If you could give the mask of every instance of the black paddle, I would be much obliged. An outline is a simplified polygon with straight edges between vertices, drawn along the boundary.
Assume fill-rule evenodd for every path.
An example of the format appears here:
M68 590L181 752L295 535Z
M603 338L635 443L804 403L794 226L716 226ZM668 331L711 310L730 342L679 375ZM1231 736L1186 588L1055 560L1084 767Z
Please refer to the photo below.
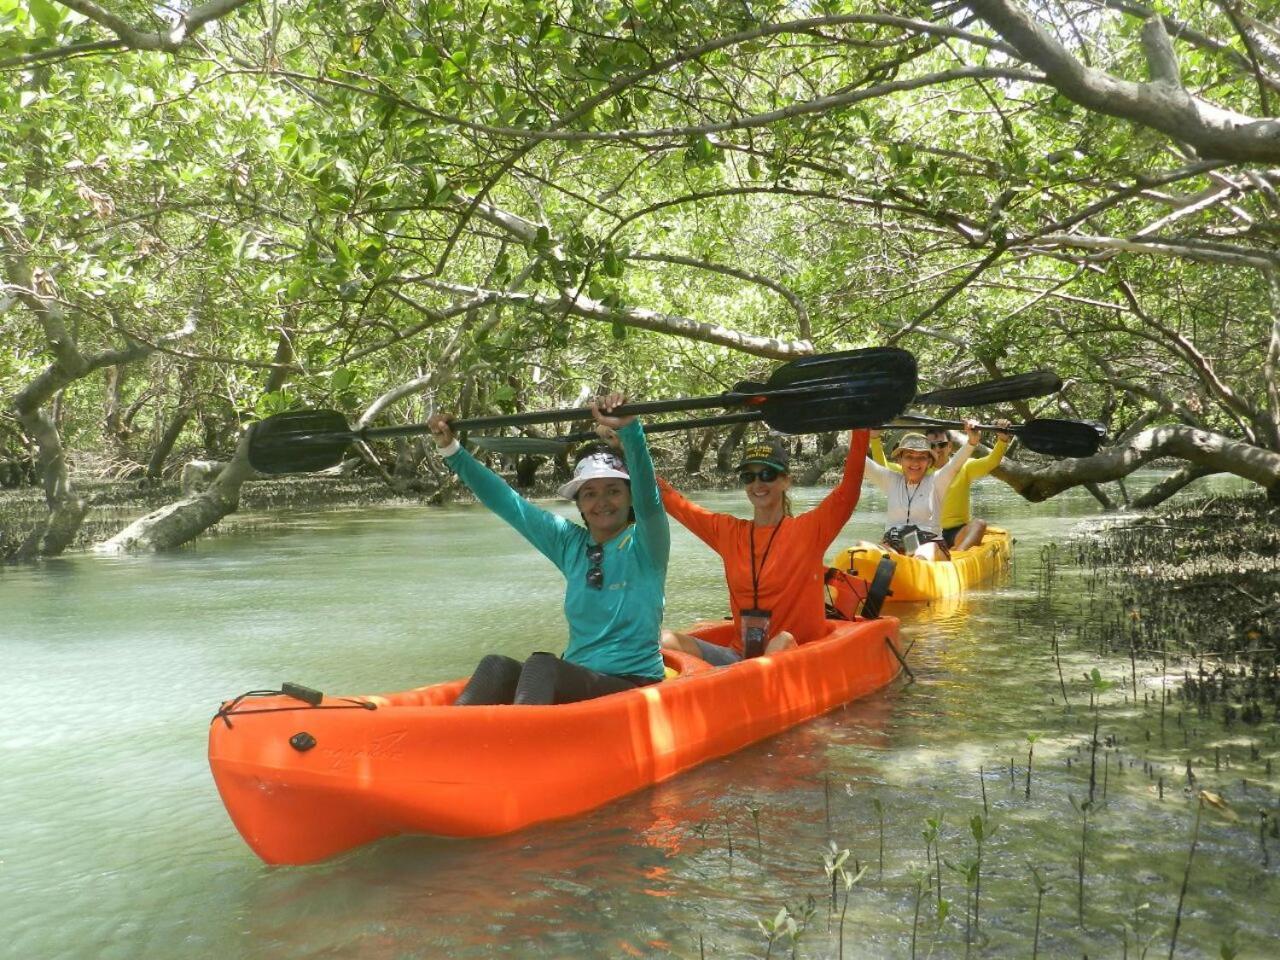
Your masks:
M1054 372L1046 370L1039 370L998 378L973 385L939 389L918 395L913 404L959 407L976 406L1030 399L1055 393L1061 389L1062 381Z
M1028 449L1045 455L1067 457L1086 457L1095 454L1106 437L1105 428L1100 424L1076 420L1037 418L1024 424L1007 427L1002 430L1018 437ZM897 418L892 426L930 426L963 429L964 423L957 421L947 421L907 414ZM979 424L980 429L998 431L1003 428L989 424Z
M1053 393L1061 388L1061 378L1047 369L998 378L969 386L939 389L917 396L912 403L946 406L973 406L1028 399ZM470 442L483 449L506 454L559 454L575 443L596 439L594 432L580 432L553 438L487 436L471 436ZM666 423L645 424L645 434L759 421L762 417L757 410L717 417L688 419ZM734 386L734 391L747 393L767 389L764 384L744 380ZM811 368L809 361L820 358L806 358L787 365L788 376L797 369L803 370ZM805 390L813 404L820 403L822 398L821 387Z
M1062 381L1054 372L1046 370L1039 370L998 378L971 385L934 390L916 396L912 405L931 405L953 407L969 407L1030 399L1054 393L1061 389ZM739 392L750 392L764 388L764 384L752 381L740 381L733 389Z
M760 391L730 391L714 396L628 404L612 412L622 416L745 405L750 405L768 425L782 432L820 432L869 426L896 418L913 399L916 387L916 365L914 355L898 348L879 347L804 358L779 367ZM278 414L253 424L250 434L248 460L257 471L267 474L320 470L340 463L350 442L428 433L426 423L351 430L343 414L329 409ZM471 418L451 422L455 431L540 423L584 417L584 409L572 408L510 415ZM823 399L820 405L811 401L815 393Z

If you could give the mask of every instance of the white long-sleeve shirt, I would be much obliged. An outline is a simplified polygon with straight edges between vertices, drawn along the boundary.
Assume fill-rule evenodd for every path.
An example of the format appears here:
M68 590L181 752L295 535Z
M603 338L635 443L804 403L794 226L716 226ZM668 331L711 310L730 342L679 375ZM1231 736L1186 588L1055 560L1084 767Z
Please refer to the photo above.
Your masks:
M942 504L947 490L957 473L976 448L965 442L953 455L944 466L932 473L926 474L919 484L910 485L903 474L883 466L868 458L865 470L865 478L884 491L887 497L886 529L895 526L911 524L940 536L942 532L941 522Z

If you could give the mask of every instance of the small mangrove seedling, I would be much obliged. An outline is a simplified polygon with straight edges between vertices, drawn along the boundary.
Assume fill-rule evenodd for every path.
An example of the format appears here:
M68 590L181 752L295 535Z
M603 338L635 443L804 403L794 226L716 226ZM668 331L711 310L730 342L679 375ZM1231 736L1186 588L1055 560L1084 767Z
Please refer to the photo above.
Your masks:
M1041 734L1028 734L1026 737L1028 744L1027 764L1025 786L1025 800L1031 800L1031 782L1034 744L1041 736Z
M931 855L937 881L937 901L940 909L943 901L942 893L941 866L941 860L939 847L942 816L934 818L927 818L925 822L927 828L921 833L926 845L926 863L930 862Z
M1202 812L1206 802L1206 798L1214 796L1202 790L1197 796L1196 810L1192 829L1190 846L1182 883L1180 891L1171 934L1169 954L1170 960L1174 957L1185 899L1188 888L1194 856L1197 846Z
M835 843L831 843L831 857L824 856L824 868L831 880L832 886L832 909L836 904L837 882L843 886L844 893L838 926L838 957L843 960L843 939L845 922L851 890L862 878L866 872L867 866L854 861L854 872L850 873L846 866L851 851L847 849L836 852ZM918 910L918 892L917 894L917 914Z
M760 807L752 803L745 804L752 819L757 845L757 862L763 865L762 842L760 827Z
M1239 956L1238 937L1238 930L1232 929L1228 934L1226 939L1220 944L1219 953L1220 960L1235 960Z
M1065 684L1065 680L1062 668L1059 643L1056 631L1056 627L1052 627L1052 648L1060 683L1060 687L1066 711L1070 713L1071 707Z
M802 941L807 933L816 910L816 902L814 896L808 895L798 915L791 913L792 922L789 924L786 932L791 941L791 960L798 960L799 949Z
M979 774L981 793L983 805L983 811L984 815L987 815L989 811L985 785L985 773L983 765L980 765Z
M1037 895L1034 927L1032 960L1037 960L1038 954L1038 943L1041 927L1042 908L1044 896L1052 889L1048 884L1046 879L1035 866L1029 865Z
M1145 901L1141 903L1134 903L1131 914L1131 919L1125 919L1123 926L1123 957L1129 957L1130 934L1132 934L1134 950L1138 957L1145 958L1159 931L1154 929L1149 932L1144 931L1149 926L1148 914L1151 908L1150 903Z
M766 938L766 950L765 959L769 960L775 942L779 936L788 935L796 930L797 926L796 921L791 915L785 903L779 910L772 920L757 920L757 925Z
M1226 815L1229 820L1236 820L1235 813L1222 797L1207 790L1200 790L1196 796L1196 818L1192 824L1192 845L1187 852L1187 869L1183 870L1183 886L1178 893L1178 908L1174 912L1174 929L1169 938L1169 960L1174 956L1174 951L1178 949L1178 929L1183 923L1183 905L1187 898L1187 890L1192 880L1192 862L1196 857L1196 847L1199 843L1199 824L1205 806L1208 805Z
M1094 802L1096 782L1096 755L1099 744L1098 735L1099 717L1098 713L1099 701L1102 694L1109 690L1115 685L1113 681L1104 680L1097 668L1093 668L1091 672L1086 677L1090 684L1090 698L1094 717L1093 732L1090 747L1091 756L1090 773L1089 802Z
M932 885L927 869L912 869L910 874L915 886L915 897L911 944L911 960L915 960L917 945L920 909L926 885Z
M828 840L829 854L824 852L823 859L824 872L830 881L830 899L829 914L833 913L838 905L837 894L837 887L838 873L843 871L843 865L851 854L848 849L838 850L835 840Z
M976 858L962 860L955 862L949 860L945 861L947 868L958 874L964 882L965 890L965 922L966 956L975 936L976 930L973 894L980 874L979 862Z
M883 804L879 798L873 798L872 803L877 815L878 822L879 844L879 865L878 878L883 881L884 863L884 841L885 837Z
M1082 825L1080 850L1077 859L1078 875L1077 896L1078 920L1081 927L1085 929L1085 883L1088 817L1093 802L1089 800L1079 801L1069 794L1068 799L1074 809L1081 815Z
M983 860L984 842L994 834L995 828L991 827L988 819L984 816L974 815L970 821L970 829L976 844L976 859L974 863L974 895L973 914L975 931L980 930L981 869Z
M1098 725L1099 721L1095 712L1094 722L1090 745L1090 769L1088 802L1092 804L1094 802L1096 783L1096 761L1097 749L1099 744L1098 737Z

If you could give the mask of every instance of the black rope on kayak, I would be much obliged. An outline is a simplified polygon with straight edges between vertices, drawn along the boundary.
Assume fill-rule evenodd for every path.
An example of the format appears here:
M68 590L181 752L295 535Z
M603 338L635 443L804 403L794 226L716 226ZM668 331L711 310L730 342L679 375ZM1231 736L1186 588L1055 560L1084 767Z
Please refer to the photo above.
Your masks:
M338 698L341 704L314 704L307 701L304 705L242 710L236 709L246 698L289 695L283 690L251 690L223 704L211 719L210 724L221 718L229 729L233 726L230 718L233 713L238 716L262 713L269 713L319 709L324 710L359 709L374 710L378 709L377 704L367 700L360 700L348 697Z
M891 637L886 636L885 641L888 646L901 665L903 669L907 674L909 678L909 682L915 682L915 675L907 663L903 655L894 643Z

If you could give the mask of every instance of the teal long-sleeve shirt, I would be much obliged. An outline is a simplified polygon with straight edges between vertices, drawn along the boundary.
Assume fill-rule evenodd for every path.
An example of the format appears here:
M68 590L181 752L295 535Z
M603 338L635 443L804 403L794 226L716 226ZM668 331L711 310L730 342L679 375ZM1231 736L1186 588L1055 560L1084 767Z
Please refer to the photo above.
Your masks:
M593 541L584 527L532 504L463 449L447 457L445 462L488 508L506 521L559 569L566 579L564 610L569 629L569 642L563 659L601 673L657 679L664 676L659 644L670 543L669 526L641 425L635 421L618 431L631 479L631 498L637 521L603 544L603 590L590 587L586 575L591 565L586 553Z

